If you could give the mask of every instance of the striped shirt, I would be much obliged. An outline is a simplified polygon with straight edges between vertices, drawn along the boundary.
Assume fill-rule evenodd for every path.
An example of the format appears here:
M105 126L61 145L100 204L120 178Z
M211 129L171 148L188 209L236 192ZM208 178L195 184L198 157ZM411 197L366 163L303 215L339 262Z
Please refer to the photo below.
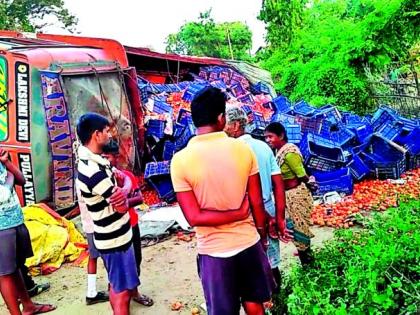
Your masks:
M77 167L78 173L77 184L94 224L94 242L96 247L100 252L105 253L113 252L127 249L131 245L132 235L129 212L123 213L117 212L108 201L112 194L113 190L116 185L116 180L114 176L110 165L108 161L99 155L95 154L84 146L80 146L78 150L79 163Z

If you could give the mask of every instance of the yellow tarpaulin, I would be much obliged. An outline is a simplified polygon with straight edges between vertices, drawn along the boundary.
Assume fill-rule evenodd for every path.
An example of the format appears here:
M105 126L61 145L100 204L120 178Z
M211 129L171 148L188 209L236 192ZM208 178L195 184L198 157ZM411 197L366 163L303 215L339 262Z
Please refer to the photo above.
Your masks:
M86 241L83 236L76 228L73 222L65 219L43 204L38 204L23 208L25 220L25 224L29 230L31 239L34 256L26 260L26 264L34 274L48 274L58 269L63 263L70 262L74 262L77 260L78 264L83 264L86 259L79 259L86 255Z

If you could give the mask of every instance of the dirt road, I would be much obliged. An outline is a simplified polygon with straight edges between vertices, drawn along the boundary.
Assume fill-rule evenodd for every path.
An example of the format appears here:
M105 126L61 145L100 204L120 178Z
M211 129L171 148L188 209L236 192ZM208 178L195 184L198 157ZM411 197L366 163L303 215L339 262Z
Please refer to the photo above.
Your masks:
M191 314L190 308L201 305L204 301L202 291L196 270L196 250L194 241L189 243L180 242L173 238L162 243L143 249L142 276L142 292L154 298L156 304L149 308L131 303L131 311L133 315L142 314L146 315ZM109 303L100 304L92 306L86 306L84 302L86 283L86 274L84 269L67 265L50 275L35 278L37 282L49 281L51 285L50 291L41 295L34 300L38 302L54 303L59 309L49 314L56 315L107 315L112 313ZM297 259L293 256L294 248L292 244L281 244L282 268L287 270ZM319 246L326 240L332 237L332 228L319 228L313 227L314 237L313 242L314 246ZM106 287L106 276L104 268L100 262L98 274L98 287L103 291ZM180 301L185 305L180 312L174 312L169 309L172 301ZM0 297L0 314L8 314L1 297Z

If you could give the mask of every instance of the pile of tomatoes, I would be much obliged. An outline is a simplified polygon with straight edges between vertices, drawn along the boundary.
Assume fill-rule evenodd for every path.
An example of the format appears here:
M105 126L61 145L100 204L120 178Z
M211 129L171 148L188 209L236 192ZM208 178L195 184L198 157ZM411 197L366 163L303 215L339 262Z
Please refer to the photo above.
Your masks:
M341 201L334 204L322 204L315 206L311 216L311 220L314 225L347 228L353 225L352 217L356 214L366 211L383 211L391 207L397 207L399 197L420 198L420 169L416 169L408 172L401 176L402 181L380 180L368 180L355 184L353 195L345 198Z

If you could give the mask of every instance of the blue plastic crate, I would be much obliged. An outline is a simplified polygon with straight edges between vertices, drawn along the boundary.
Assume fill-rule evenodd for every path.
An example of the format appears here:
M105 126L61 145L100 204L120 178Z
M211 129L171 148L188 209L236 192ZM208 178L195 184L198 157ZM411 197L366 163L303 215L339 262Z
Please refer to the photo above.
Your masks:
M254 111L248 115L248 123L246 127L247 132L256 136L260 136L264 134L265 128L266 128L268 124L261 113Z
M175 122L173 128L173 137L175 138L179 137L182 133L185 127L185 125L182 125Z
M226 84L230 84L232 74L232 70L229 68L223 68L219 75L219 80L221 80Z
M345 113L342 113L342 122L346 124L358 124L362 123L363 119L364 118L360 116L352 113L347 112L343 112ZM370 123L370 118L369 121Z
M160 198L168 202L172 202L176 200L175 195L170 175L170 165L169 161L164 161L162 162L152 162L146 164L145 172L144 176L148 183L157 191Z
M181 133L180 134L175 140L175 151L177 152L183 149L188 143L190 139L194 136L195 136L195 127L191 124L189 124L183 128Z
M171 141L165 141L164 145L163 154L163 159L166 160L171 160L175 152L175 143Z
M140 94L141 102L142 104L146 104L148 102L150 87L149 83L145 83L139 82L138 85L139 92Z
M245 94L246 94L247 91L245 89L242 85L241 83L236 83L230 87L230 89L233 93L234 96L238 98L239 97Z
M172 115L173 111L173 108L168 104L162 101L156 100L154 102L153 108L153 112L157 114L168 114Z
M164 137L164 133L165 127L166 122L163 120L153 119L151 119L147 122L146 127L146 135L153 136L154 136L160 139Z
M337 144L332 141L316 135L308 133L305 133L302 139L299 147L304 158L305 164L309 168L320 171L329 171L340 168L344 165L345 159L343 151Z
M197 93L207 86L206 84L199 84L195 83L188 86L188 87L184 92L182 98L183 100L191 103Z
M270 88L266 84L262 82L258 82L258 83L251 85L251 91L254 95L263 94L270 94Z
M315 111L315 114L318 115L323 115L325 119L332 123L337 124L341 123L342 119L341 113L339 111L335 106L331 105L325 105Z
M372 126L375 132L381 129L384 125L391 124L398 120L398 114L393 109L383 106L376 111L371 120Z
M225 91L227 90L227 86L225 82L223 80L219 79L220 80L216 80L210 83L213 87L220 89L220 90Z
M322 128L323 123L325 122L325 118L321 115L317 115L310 117L303 116L299 115L295 115L297 123L301 125L302 131L303 133L308 132L312 133L319 134Z
M239 102L243 103L244 104L252 104L250 105L254 104L254 99L252 95L253 94L248 93L246 94L245 94L237 98Z
M312 175L316 178L319 188L315 195L321 196L329 192L335 191L339 193L352 194L353 190L353 181L351 173L349 168L346 167L341 169L327 172L313 172Z
M279 113L277 112L273 114L271 118L271 122L278 122L284 124L297 124L297 121L295 117L284 113Z
M351 131L349 129L342 127L344 128L340 128L340 130L336 132L332 132L331 137L332 140L337 143L344 148L350 146L355 138L355 134Z
M252 107L248 105L242 105L241 107L245 112L247 115L251 114L253 111Z
M273 102L276 108L275 111L278 113L282 113L286 114L291 112L293 110L291 102L287 99L287 97L281 95L273 99Z
M176 120L176 123L181 125L185 126L188 124L193 123L192 120L191 112L189 110L182 108L181 108L178 113Z
M359 143L364 143L368 141L373 134L373 129L370 123L362 121L361 123L349 124L348 123L347 128L353 132L356 136L356 140L357 139Z
M410 169L415 169L420 167L420 127L415 127L410 133L406 134L402 134L394 140L397 143L402 146L406 149L408 153L407 168Z
M304 101L302 100L294 105L293 110L296 114L303 116L309 116L313 115L316 111L316 108L308 104Z
M402 131L403 127L402 125L397 123L398 122L393 122L395 123L385 124L376 132L385 138L389 140L394 140Z
M284 127L285 127L288 139L288 141L295 144L299 144L302 138L301 127L300 125L296 124L285 124Z
M374 134L371 139L369 145L363 153L362 158L373 171L377 179L397 179L406 171L406 155L407 151L402 147L378 134Z
M360 153L356 153L358 154L353 154L351 161L347 164L355 180L360 180L364 178L370 174L371 170L360 157Z

